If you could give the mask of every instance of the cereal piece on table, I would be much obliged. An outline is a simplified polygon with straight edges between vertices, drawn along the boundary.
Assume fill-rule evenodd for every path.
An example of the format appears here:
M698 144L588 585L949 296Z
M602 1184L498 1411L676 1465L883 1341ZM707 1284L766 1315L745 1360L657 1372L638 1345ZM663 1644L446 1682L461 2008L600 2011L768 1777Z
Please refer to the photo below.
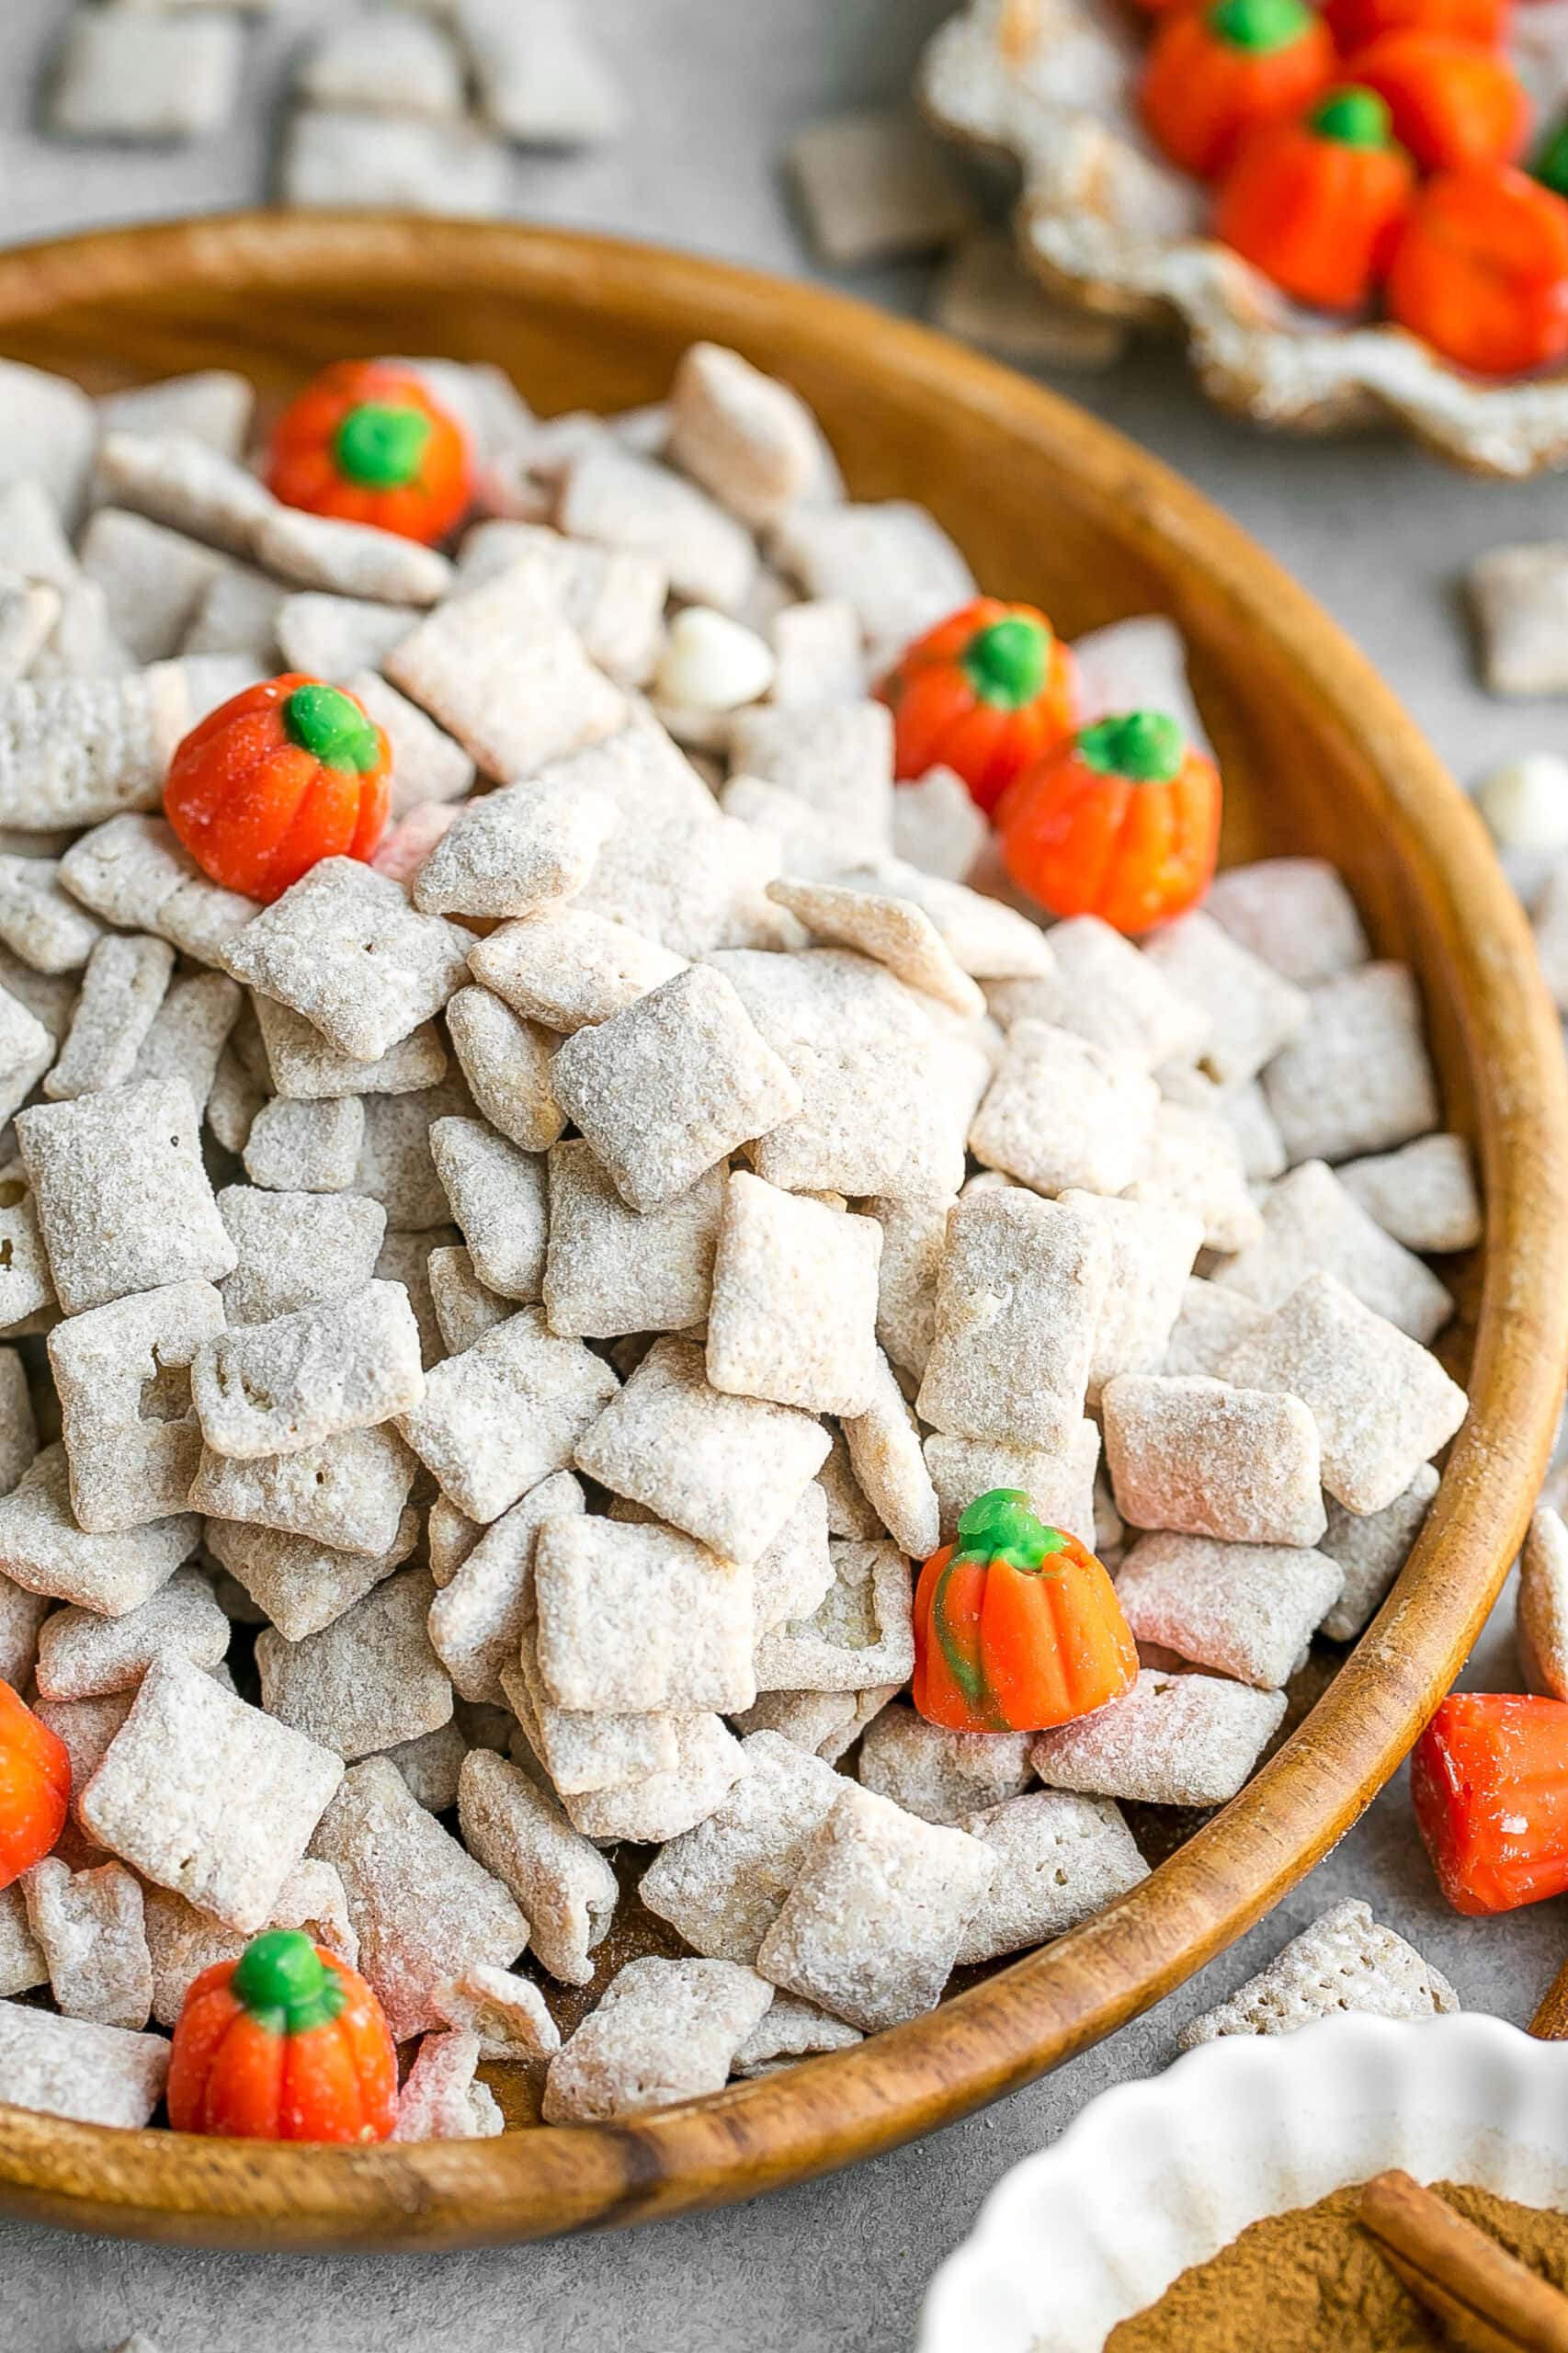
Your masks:
M44 1078L44 1093L55 1101L126 1085L135 1071L139 1051L166 992L174 965L174 950L164 941L148 938L113 935L101 938L90 955L72 1026L56 1062Z
M566 536L653 560L667 568L671 590L684 600L732 614L744 604L755 579L758 559L751 533L694 483L653 460L643 458L606 439L585 449L566 468L553 520Z
M902 784L894 797L892 843L895 858L937 879L964 884L989 839L988 827L961 779L947 767L937 767L916 782ZM840 607L804 605L791 609L798 614L840 611ZM781 633L788 615L782 615L776 629ZM775 683L775 699L785 700Z
M318 1447L339 1434L380 1423L417 1405L425 1391L417 1329L403 1286L373 1280L357 1294L219 1334L198 1347L191 1368L191 1396L206 1444L212 1452L247 1460L286 1455Z
M619 87L584 26L574 0L545 0L520 13L505 0L458 0L455 19L476 78L482 114L504 138L527 147L563 148L613 138L624 129L628 112Z
M1210 1032L1202 1051L1203 1069L1224 1088L1236 1086L1254 1077L1304 1029L1312 1014L1307 995L1247 950L1207 915L1198 910L1154 934L1142 952L1176 991L1194 1001L1210 1017Z
M238 97L245 48L238 17L225 13L165 17L136 11L77 9L71 17L50 92L50 129L65 137L139 142L160 142L207 138L231 121Z
M439 1989L434 1998L444 2020L477 2037L481 2059L504 2063L549 2058L561 2047L560 2032L537 1985L531 1980L488 1964L477 1964L450 1984Z
M663 1847L637 1885L642 1903L708 1959L755 1962L764 1938L777 1919L812 1841L846 1788L833 1768L774 1732L755 1732L743 1745L751 1770L706 1820Z
M1106 1384L1119 1373L1160 1371L1203 1236L1199 1220L1183 1210L1071 1190L1062 1193L1060 1204L1107 1233L1110 1248L1109 1275L1096 1326L1087 1386L1088 1403L1097 1405Z
M877 108L847 112L812 123L796 136L787 157L805 208L811 236L822 258L836 267L850 267L928 253L957 243L976 226L975 208L952 163L932 131L905 108Z
M922 1448L938 1498L940 1542L955 1540L959 1518L978 1496L1001 1487L1028 1495L1030 1509L1047 1524L1074 1535L1094 1550L1096 1475L1100 1455L1100 1431L1086 1418L1074 1425L1061 1443L1047 1449L1021 1448L995 1440L930 1432Z
M191 1487L191 1507L217 1519L233 1519L365 1556L383 1556L397 1540L415 1468L414 1458L393 1430L384 1426L344 1432L322 1444L288 1456L240 1461L205 1449Z
M473 1703L506 1705L500 1671L513 1663L534 1612L534 1562L540 1529L548 1520L582 1514L586 1506L580 1484L568 1472L559 1472L544 1479L506 1513L483 1530L476 1545L435 1596L428 1608L428 1631L432 1646L461 1698Z
M519 1014L555 1031L570 1032L609 1019L685 969L683 960L638 932L588 910L567 905L506 924L471 949L470 964L475 977Z
M939 1525L937 1495L922 1451L918 1427L886 1358L880 1350L875 1351L871 1394L864 1414L844 1418L844 1433L858 1482L900 1550L922 1560L937 1547Z
M801 1097L789 1070L757 1030L731 983L709 967L689 967L596 1029L578 1030L557 1052L552 1069L555 1097L599 1157L629 1206L641 1211L656 1209L687 1189L704 1171L742 1143L765 1135L800 1111Z
M813 489L821 475L821 435L810 410L789 386L752 366L740 354L713 343L699 342L688 347L677 366L670 394L671 418L668 449L671 460L755 529L771 523Z
M708 1382L701 1348L669 1336L657 1342L622 1390L576 1443L576 1465L615 1494L638 1503L729 1561L749 1566L775 1541L829 1450L829 1436L812 1417L795 1409L718 1392Z
M497 1295L479 1280L470 1251L461 1246L439 1246L429 1249L426 1271L433 1315L440 1346L426 1360L439 1355L457 1356L514 1313L515 1302Z
M627 1207L587 1143L576 1138L555 1143L549 1155L549 1236L542 1287L546 1313L552 1331L584 1338L611 1338L628 1332L649 1333L687 1330L703 1322L708 1313L727 1184L722 1168L709 1169L666 1204L643 1215Z
M468 123L450 123L437 119L314 106L295 109L288 124L279 175L279 195L288 205L315 209L384 207L467 218L495 218L504 212L507 200L508 165L504 148Z
M614 1373L579 1342L551 1334L539 1309L524 1307L462 1353L433 1369L423 1402L399 1420L403 1436L454 1504L470 1518L484 1524L497 1518L541 1479L570 1465L574 1449L618 1391Z
M99 445L97 461L105 494L112 504L240 559L251 557L259 528L277 504L262 483L237 461L186 432L148 435L109 431ZM221 649L187 644L185 651ZM214 586L231 575L220 573Z
M176 655L199 602L222 567L222 558L198 542L133 513L104 506L93 515L82 541L82 563L86 574L105 593L108 622L138 666Z
M763 2019L736 2051L732 2070L737 2077L752 2077L777 2072L803 2057L851 2048L863 2039L858 2029L829 2016L815 2005L789 1995L777 1994Z
M427 2031L398 2094L395 2124L391 2137L393 2142L455 2141L496 2136L506 2129L500 2109L486 2086L474 2079L482 2052L479 2037L468 2029Z
M256 1637L256 1656L264 1706L269 1714L351 1762L360 1756L414 1741L450 1722L453 1703L452 1683L429 1643L426 1620L436 1591L426 1572L411 1567L381 1583L323 1630L294 1643L269 1628Z
M963 1824L968 1816L1022 1793L1031 1779L1028 1733L974 1734L952 1732L926 1721L909 1707L896 1705L884 1709L865 1733L858 1773L861 1785L922 1819L936 1824Z
M284 1192L337 1192L355 1185L358 1173L366 1126L364 1100L355 1096L308 1101L278 1097L263 1102L252 1120L242 1157L245 1171L255 1187Z
M1014 366L1096 370L1113 365L1126 350L1130 332L1123 322L1053 302L1022 264L1015 239L1005 231L983 229L965 238L938 272L929 316L940 330L996 355Z
M1386 1319L1376 1315L1330 1274L1310 1276L1281 1307L1244 1336L1221 1368L1224 1379L1246 1389L1277 1392L1305 1403L1316 1422L1321 1441L1323 1483L1335 1499L1358 1514L1380 1513L1404 1493L1417 1471L1454 1436L1467 1415L1468 1400L1433 1356Z
M1241 1790L1285 1715L1286 1695L1199 1673L1171 1675L1145 1669L1129 1696L1077 1721L1036 1735L1031 1757L1038 1775L1050 1787L1135 1802L1206 1807L1225 1803Z
M1406 965L1380 961L1326 981L1311 993L1309 1017L1300 1034L1278 1054L1264 1076L1265 1094L1293 1165L1315 1158L1334 1162L1390 1150L1438 1129L1442 1118L1436 1079L1426 1043L1417 983Z
M1243 1337L1265 1317L1267 1311L1238 1290L1223 1289L1212 1281L1192 1276L1184 1286L1181 1308L1169 1339L1162 1370L1166 1375L1219 1378L1219 1367Z
M960 1945L996 1872L995 1854L966 1833L921 1821L886 1799L851 1786L839 1799L807 1851L801 1871L761 1945L756 1966L771 1982L871 2032L934 2009L953 1966Z
M840 949L813 949L801 954L720 953L709 960L734 987L756 1029L787 1067L801 1097L800 1108L756 1142L752 1156L758 1176L793 1191L833 1191L849 1198L954 1195L964 1179L966 1134L991 1073L988 1058L963 1038L940 1036L910 992L869 961Z
M135 1609L117 1619L76 1607L57 1610L47 1620L40 1639L37 1674L40 1695L58 1701L97 1698L135 1687L155 1656L176 1652L209 1672L223 1659L229 1645L229 1622L213 1597L209 1580L195 1569L184 1568Z
M1295 1168L1270 1189L1262 1205L1263 1237L1216 1269L1213 1280L1270 1310L1279 1308L1310 1274L1332 1273L1369 1307L1424 1344L1430 1342L1451 1318L1455 1302L1433 1271L1381 1228L1324 1164L1311 1160Z
M601 1854L573 1828L559 1804L514 1765L486 1751L473 1750L465 1760L459 1794L460 1822L471 1851L506 1887L530 1924L530 1949L541 1967L564 1984L587 1984L593 1975L592 1952L608 1932L619 1894L615 1875Z
M394 2039L401 2041L441 2023L435 1997L439 1990L477 1964L510 1967L528 1942L528 1924L503 1885L464 1849L412 1795L394 1766L383 1756L371 1756L350 1768L316 1828L312 1852L338 1869L360 1950L359 1968L380 1998Z
M676 1740L676 1761L673 1768L562 1798L569 1821L581 1835L597 1842L659 1845L687 1831L710 1814L749 1768L742 1748L719 1715L705 1713L665 1719Z
M1053 926L1048 940L1054 969L1037 978L995 982L986 993L994 1011L1005 1024L1021 1017L1037 1019L1075 1033L1111 1054L1153 1073L1168 1063L1190 1063L1201 1054L1214 1025L1210 1014L1164 972L1159 963L1096 916L1085 915Z
M217 1195L218 1209L238 1255L238 1265L222 1286L223 1307L230 1325L260 1324L303 1308L349 1298L371 1280L386 1227L381 1205L358 1195L275 1191L234 1184Z
M415 913L400 887L355 858L324 858L228 944L222 961L233 976L279 1000L313 1023L340 1052L372 1063L437 1011L467 979L467 954L472 937L454 925Z
M1337 870L1327 861L1308 858L1277 858L1229 869L1216 876L1204 904L1207 914L1254 956L1289 981L1306 990L1369 961L1371 952L1356 904Z
M183 1657L165 1654L148 1666L131 1712L77 1803L83 1826L109 1851L232 1927L252 1933L266 1926L289 1872L299 1860L343 1772L341 1759L226 1691L210 1676Z
M550 2063L541 2110L547 2123L604 2121L689 2099L724 2087L740 2045L759 2023L773 1998L773 1988L749 1968L722 1960L666 1960L649 1957L630 1961L619 1972L598 2005Z
M1316 1546L1324 1530L1320 1438L1312 1413L1299 1397L1201 1379L1123 1375L1108 1383L1103 1398L1106 1456L1118 1509L1135 1528L1216 1537L1227 1542Z
M223 1326L223 1302L210 1282L169 1282L154 1291L138 1291L59 1323L50 1336L50 1363L62 1406L62 1434L71 1472L71 1508L85 1530L107 1535L183 1511L203 1443L190 1406L190 1360Z
M99 396L96 408L102 431L137 434L187 433L230 457L239 459L247 442L256 405L256 389L249 376L235 370L214 369L197 370Z
M757 1690L862 1690L906 1680L914 1669L913 1591L906 1558L891 1542L836 1542L833 1548L835 1583L810 1619L787 1624L761 1637L756 1647L755 1662Z
M1515 1608L1516 1640L1526 1686L1531 1691L1561 1699L1568 1693L1568 1533L1557 1511L1543 1506L1533 1514L1521 1556Z
M925 992L963 1015L976 1017L984 1010L984 999L977 984L960 970L925 911L907 900L839 883L785 881L769 884L767 896L797 917L816 938L857 950L882 964L908 986Z
M276 999L258 995L253 1000L274 1086L278 1095L290 1100L312 1100L373 1094L415 1092L437 1084L447 1074L448 1057L434 1020L424 1021L374 1060L357 1059L332 1046L314 1024Z
M145 1927L153 1965L153 2015L159 2024L171 2029L177 2021L189 1986L206 1969L221 1961L238 1960L244 1948L245 1936L202 1914L167 1889L149 1885L145 1890ZM342 1882L332 1865L307 1857L287 1874L267 1927L301 1929L352 1967L358 1964L358 1939L348 1918Z
M624 695L590 662L576 632L541 602L537 576L523 565L444 605L420 623L386 659L391 682L423 708L472 756L484 773L499 781L532 776L547 763L612 734L626 722Z
M794 793L858 846L863 857L880 858L889 851L894 800L892 715L881 704L859 699L818 707L760 708L738 714L730 731L733 769Z
M433 606L449 590L454 575L449 561L437 551L395 532L275 504L258 522L251 543L258 563L275 576L310 589L360 601L381 601L412 607Z
M752 1669L753 1586L751 1575L668 1529L575 1517L551 1518L540 1530L534 1570L538 1657L540 1673L556 1704L572 1710L693 1713L708 1709L722 1712L749 1707L757 1691Z
M8 498L25 483L24 497L36 504L41 493L69 526L74 527L98 435L95 405L73 381L58 374L7 359L0 369L0 438L5 454L0 462L0 485Z
M1381 1512L1371 1515L1352 1514L1336 1503L1330 1503L1327 1529L1320 1549L1341 1568L1345 1580L1341 1597L1324 1619L1322 1631L1330 1640L1353 1641L1369 1621L1406 1563L1440 1483L1438 1472L1430 1464L1422 1466L1405 1492Z
M295 94L310 103L351 107L373 113L412 113L456 119L465 111L462 67L449 33L430 17L401 7L369 20L358 17L318 36L301 58L294 77Z
M47 1960L51 1994L63 2016L133 2030L146 2027L152 2009L153 1972L144 1924L142 1890L134 1875L116 1861L73 1874L67 1863L52 1856L35 1865L22 1881L29 1927Z
M132 1075L134 1079L180 1080L187 1086L193 1100L203 1112L213 1090L222 1052L243 1003L243 991L220 972L186 974L173 981L140 1046Z
M1488 688L1502 696L1553 694L1568 687L1568 660L1563 652L1563 621L1568 613L1568 548L1559 541L1547 540L1530 544L1500 547L1483 553L1469 567L1468 587L1481 637L1483 676Z
M997 1438L1024 1448L1061 1446L1081 1420L1096 1333L1110 1279L1111 1247L1104 1224L1022 1190L973 1194L953 1207L937 1296L935 1337L915 1406L923 1420L955 1435Z
M815 1482L809 1483L779 1535L754 1566L754 1623L759 1636L788 1621L810 1617L822 1603L835 1581L835 1572L828 1538L826 1496Z
M991 1887L960 1943L957 1965L971 1965L1046 1942L1096 1913L1147 1878L1149 1870L1116 1803L1064 1790L1045 1790L1017 1796L965 1817L960 1825L994 1850L999 1859Z
M876 1357L874 1336L881 1230L873 1219L842 1214L738 1170L729 1176L714 1264L707 1343L707 1375L715 1388L812 1412L855 1415L866 1412L872 1401Z
M44 1956L28 1927L23 1890L17 1881L0 1892L0 1996L7 1997L48 1984L48 1970Z
M204 964L217 961L220 949L259 911L256 902L220 888L200 871L162 818L129 813L110 819L74 842L61 862L61 881L72 895L108 923L157 935Z
M798 580L811 597L846 600L858 613L873 669L893 659L915 638L978 594L973 575L957 546L926 508L910 501L798 506L778 524L770 539L773 560Z
M1328 1909L1284 1948L1276 1960L1223 2002L1192 2020L1177 2036L1178 2047L1185 2052L1233 2034L1278 2035L1347 2012L1397 2019L1418 2019L1457 2012L1460 2006L1451 1984L1402 1938L1375 1920L1367 1904L1350 1899Z
M557 1142L566 1121L553 1097L551 1073L557 1035L518 1013L487 987L472 986L461 989L448 1002L447 1025L452 1046L478 1108L493 1127L526 1153L547 1152Z
M466 805L414 880L413 902L423 913L496 917L519 916L574 896L589 880L599 850L617 822L610 803L591 793L572 794L544 780L506 785Z
M429 1132L432 1156L456 1222L468 1246L478 1279L490 1290L508 1299L537 1302L543 1281L547 1234L546 1167L542 1154L524 1153L481 1120L449 1117L435 1120Z
M531 1749L564 1805L593 1792L616 1789L640 1779L673 1776L680 1767L682 1752L677 1718L665 1712L563 1710L552 1699L539 1670L531 1596L528 1614L514 1664L501 1669L502 1688Z
M37 972L79 972L104 933L104 927L59 886L59 858L0 858L0 941Z
M1395 1152L1342 1165L1337 1173L1346 1189L1394 1239L1412 1251L1444 1254L1471 1248L1483 1239L1483 1221L1469 1145L1460 1136L1440 1133L1420 1138Z
M134 2130L146 2127L162 2096L168 2070L170 2045L163 2036L62 2017L19 2003L0 2002L0 2062L9 2102L18 2108L83 2122Z
M195 1550L201 1531L195 1511L183 1512L127 1531L93 1533L81 1529L70 1507L66 1450L58 1443L40 1451L10 1494L0 1500L0 1556L10 1582L113 1618L123 1616L149 1598Z
M945 1247L950 1199L940 1196L932 1199L869 1199L866 1208L882 1227L883 1245L879 1271L877 1340L893 1364L917 1380L925 1371L934 1336L936 1295Z
M206 1522L207 1551L229 1572L287 1641L298 1643L333 1623L402 1564L415 1550L421 1529L417 1510L404 1508L391 1543L381 1553L347 1552L309 1538L288 1535L267 1528L214 1518Z
M1096 1193L1114 1194L1131 1182L1151 1132L1159 1097L1154 1080L1134 1064L1062 1029L1032 1019L1017 1021L1008 1034L1006 1053L971 1125L970 1148L985 1166L1000 1170L1049 1195L1074 1188Z
M1199 1665L1265 1689L1282 1688L1305 1654L1312 1635L1342 1592L1343 1574L1335 1563L1318 1551L1251 1544L1224 1544L1201 1537L1156 1533L1141 1539L1129 1551L1117 1574L1117 1596L1135 1636Z

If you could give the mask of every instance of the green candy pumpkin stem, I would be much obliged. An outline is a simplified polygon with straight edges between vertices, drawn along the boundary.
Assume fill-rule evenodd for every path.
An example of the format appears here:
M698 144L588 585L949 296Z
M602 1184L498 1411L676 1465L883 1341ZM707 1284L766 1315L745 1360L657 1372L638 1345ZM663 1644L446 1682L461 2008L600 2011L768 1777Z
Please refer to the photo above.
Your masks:
M314 680L293 690L282 706L283 722L290 740L326 766L365 773L374 767L381 754L377 732L358 704L343 690Z
M1023 709L1039 696L1046 682L1049 654L1048 635L1038 621L1016 614L992 623L977 631L961 656L962 667L977 698L994 707L1012 710Z
M1563 119L1547 139L1531 168L1534 177L1557 194L1568 197L1568 119Z
M1061 1532L1045 1525L1028 1508L1028 1496L1022 1491L993 1490L977 1498L960 1518L953 1563L967 1560L1004 1563L1023 1573L1039 1573L1047 1558L1066 1549Z
M385 490L403 488L416 480L431 432L430 420L410 406L386 402L367 402L349 410L337 426L332 449L339 472L347 480L367 488Z
M276 1930L261 1933L250 1942L234 1971L232 1990L258 2024L269 2030L292 2036L308 2032L336 2018L344 2007L347 1993L337 1975L324 1963L308 1936L298 1930Z
M1179 775L1187 751L1183 731L1175 720L1161 712L1141 710L1105 719L1081 731L1076 741L1077 755L1094 771L1136 782L1170 783Z
M1302 0L1218 0L1208 19L1210 29L1230 46L1256 54L1272 52L1292 45L1311 28L1313 14Z
M1343 145L1367 149L1387 148L1392 142L1392 116L1387 103L1373 90L1358 85L1338 89L1321 101L1307 116L1307 127L1319 136Z

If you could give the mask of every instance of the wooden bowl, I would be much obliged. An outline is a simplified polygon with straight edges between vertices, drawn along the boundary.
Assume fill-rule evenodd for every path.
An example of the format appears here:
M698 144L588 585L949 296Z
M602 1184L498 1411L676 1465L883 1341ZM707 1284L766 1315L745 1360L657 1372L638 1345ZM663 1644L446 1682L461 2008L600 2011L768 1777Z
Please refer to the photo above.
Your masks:
M0 2207L82 2227L211 2245L430 2248L639 2220L738 2199L873 2154L1016 2089L1145 2009L1238 1936L1314 1865L1386 1781L1462 1661L1519 1541L1546 1461L1568 1352L1568 1101L1558 1027L1538 976L1527 927L1476 818L1393 697L1319 608L1233 526L1156 462L1072 407L947 341L826 292L662 252L559 233L366 216L252 215L99 235L0 256L0 351L103 385L210 365L243 368L275 391L344 353L427 352L500 360L543 409L636 404L660 395L684 345L711 335L790 379L822 415L857 496L923 498L960 541L988 591L1042 602L1067 634L1156 608L1181 625L1229 787L1228 854L1320 850L1346 869L1381 952L1409 959L1423 980L1449 1120L1475 1140L1487 1190L1488 1240L1460 1278L1472 1404L1419 1546L1381 1614L1291 1737L1235 1802L1200 1827L1142 1885L1053 1945L958 1995L931 2015L858 2047L622 2127L517 2131L495 2141L340 2152L111 2131L0 2107Z

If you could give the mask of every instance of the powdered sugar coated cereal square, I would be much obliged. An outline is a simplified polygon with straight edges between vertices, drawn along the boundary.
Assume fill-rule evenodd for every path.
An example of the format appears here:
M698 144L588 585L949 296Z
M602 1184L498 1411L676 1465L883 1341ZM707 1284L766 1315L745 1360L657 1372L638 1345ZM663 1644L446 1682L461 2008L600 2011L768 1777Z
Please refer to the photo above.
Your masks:
M1311 1411L1298 1397L1206 1380L1123 1374L1108 1385L1103 1400L1106 1454L1119 1511L1136 1528L1213 1536L1227 1541L1314 1546L1324 1531L1319 1431Z
M542 2106L546 2122L601 2121L667 2105L723 2088L739 2046L762 2018L773 1998L772 1988L750 1969L722 1961L649 1958L629 1961L613 1981L599 2005L551 2062Z
M1036 1771L1047 1786L1143 1803L1208 1807L1227 1802L1241 1790L1285 1714L1286 1696L1200 1674L1169 1675L1144 1669L1131 1693L1086 1717L1037 1735L1032 1754Z
M466 978L471 936L441 918L418 915L397 885L354 858L324 858L227 945L222 961L232 975L278 999L313 1023L340 1051L359 1060L374 1061L442 1007Z

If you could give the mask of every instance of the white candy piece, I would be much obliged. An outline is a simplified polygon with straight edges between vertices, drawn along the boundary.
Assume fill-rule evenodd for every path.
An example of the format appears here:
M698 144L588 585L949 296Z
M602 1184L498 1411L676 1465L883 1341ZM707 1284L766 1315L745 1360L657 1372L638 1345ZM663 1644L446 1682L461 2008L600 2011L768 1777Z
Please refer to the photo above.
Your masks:
M1568 760L1550 752L1527 754L1489 771L1475 790L1475 802L1500 848L1554 856L1568 852Z
M681 709L724 712L761 699L772 686L776 670L775 656L761 638L734 620L708 607L689 606L677 616L667 634L665 650L654 676L653 692L657 703Z

